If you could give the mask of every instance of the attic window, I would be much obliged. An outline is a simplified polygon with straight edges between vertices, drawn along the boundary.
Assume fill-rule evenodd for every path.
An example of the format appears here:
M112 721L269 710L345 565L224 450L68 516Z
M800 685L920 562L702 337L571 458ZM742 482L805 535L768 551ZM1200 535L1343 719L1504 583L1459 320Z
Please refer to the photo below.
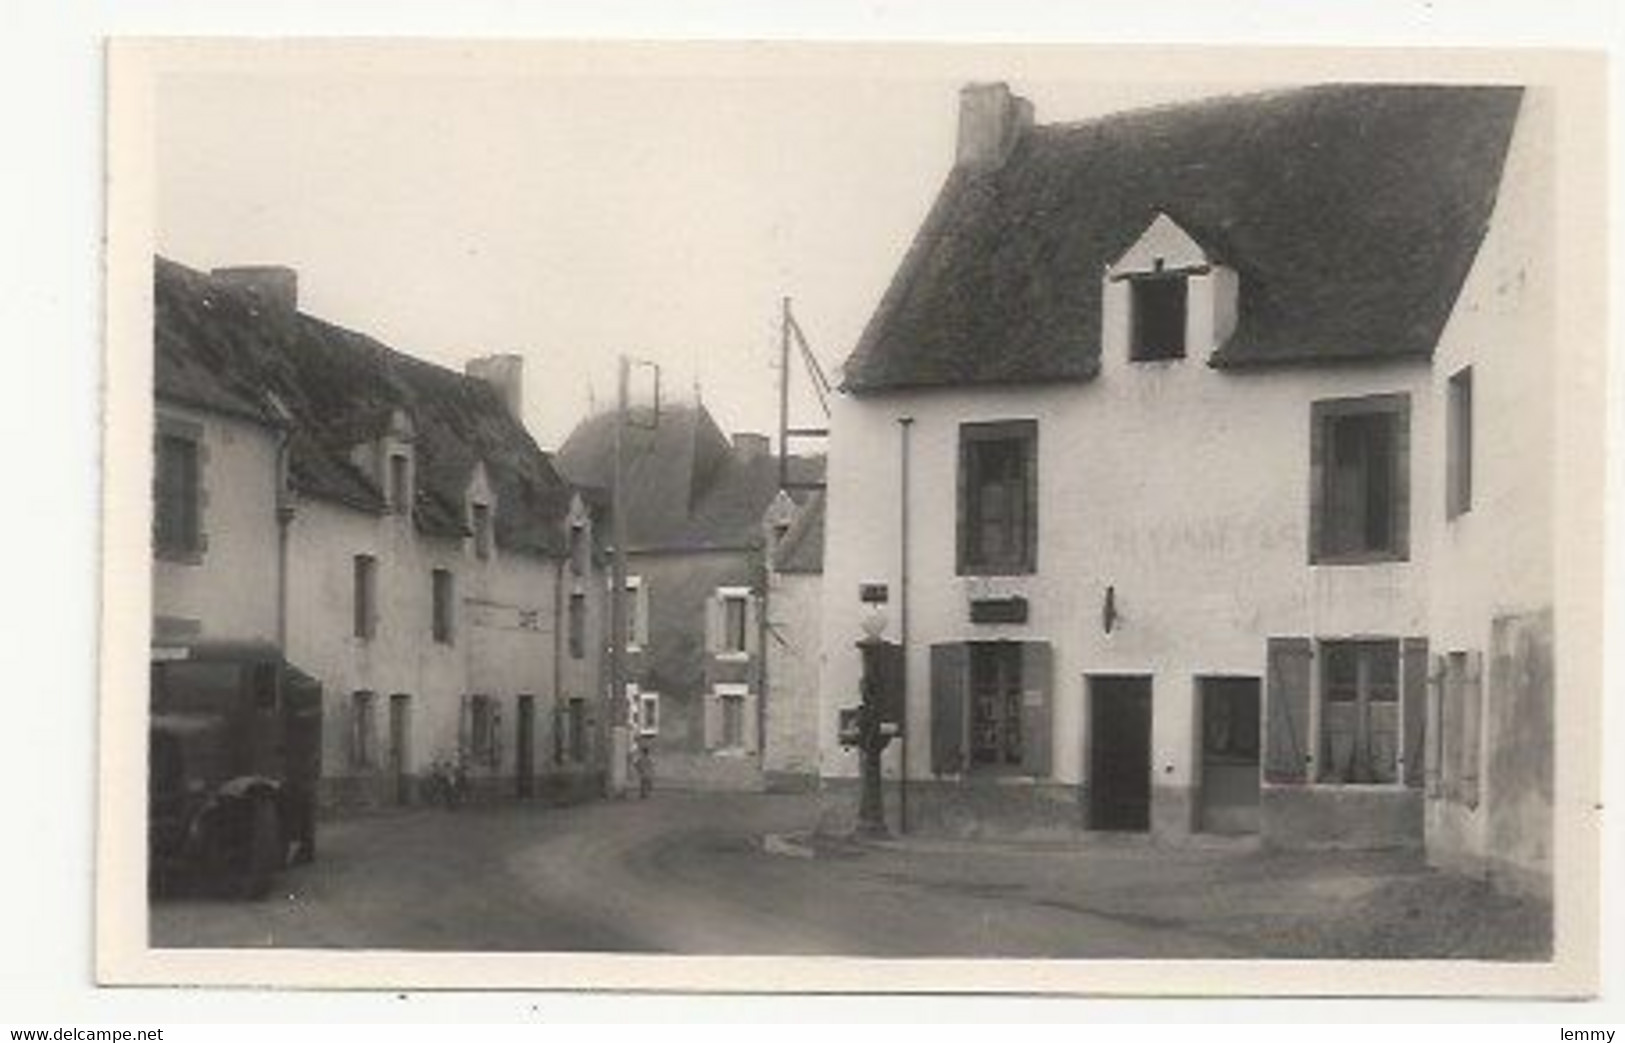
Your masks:
M1183 358L1186 354L1186 320L1188 309L1188 282L1183 274L1159 274L1133 279L1129 282L1132 306L1130 345L1131 361L1153 361Z
M391 509L397 513L408 513L410 506L411 498L409 482L409 462L405 454L396 452L389 455L389 498Z
M492 543L490 508L484 504L473 504L471 510L471 517L475 552L477 557L482 560L490 559Z

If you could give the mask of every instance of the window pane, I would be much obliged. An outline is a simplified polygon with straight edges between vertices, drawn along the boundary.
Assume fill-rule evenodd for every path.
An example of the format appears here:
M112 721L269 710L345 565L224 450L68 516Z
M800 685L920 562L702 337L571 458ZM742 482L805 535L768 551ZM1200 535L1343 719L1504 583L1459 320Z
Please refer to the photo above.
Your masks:
M1132 301L1132 338L1131 357L1135 360L1149 360L1179 358L1185 356L1185 333L1187 306L1187 282L1184 277L1173 276L1164 278L1139 279L1130 282Z
M746 621L747 615L745 598L729 597L723 600L724 616L724 647L727 652L742 652L747 648Z

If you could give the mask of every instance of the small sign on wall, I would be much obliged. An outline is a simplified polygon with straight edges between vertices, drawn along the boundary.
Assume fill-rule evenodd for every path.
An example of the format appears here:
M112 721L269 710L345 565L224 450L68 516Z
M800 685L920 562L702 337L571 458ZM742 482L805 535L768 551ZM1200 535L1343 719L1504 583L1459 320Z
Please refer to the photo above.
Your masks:
M889 600L889 589L886 583L860 583L859 590L860 602L866 604L886 604Z

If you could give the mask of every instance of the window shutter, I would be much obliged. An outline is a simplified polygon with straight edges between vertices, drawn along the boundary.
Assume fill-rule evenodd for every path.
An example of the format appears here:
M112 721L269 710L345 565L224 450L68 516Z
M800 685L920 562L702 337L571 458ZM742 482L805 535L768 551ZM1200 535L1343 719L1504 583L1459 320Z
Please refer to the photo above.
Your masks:
M964 770L968 667L968 647L961 642L931 645L931 771L938 776L959 774Z
M758 747L757 695L754 691L745 695L742 706L743 720L741 730L744 751L748 753L755 753Z
M1034 777L1048 777L1051 772L1053 739L1052 716L1052 649L1048 642L1035 641L1022 643L1022 706L1023 770Z
M703 719L704 745L707 750L716 750L722 742L722 699L714 689L705 693L703 700Z
M760 652L760 618L761 600L759 596L753 593L747 596L745 603L745 652L754 659Z
M1457 682L1461 685L1462 735L1459 740L1463 745L1461 764L1460 795L1467 807L1476 808L1479 803L1479 791L1482 715L1482 653L1470 651L1465 657L1464 676Z
M1401 755L1403 759L1403 781L1409 787L1423 786L1426 765L1428 702L1428 641L1424 638L1409 638L1402 642L1401 692L1403 723L1404 745Z
M1425 795L1430 798L1439 798L1442 793L1445 718L1444 709L1447 679L1445 658L1439 655L1429 656L1429 665L1427 695L1427 717L1425 729L1426 755L1424 770Z
M1313 659L1312 646L1308 638L1270 638L1267 643L1268 697L1265 780L1272 783L1303 783L1308 778L1311 671Z
M719 653L722 648L723 618L723 607L721 597L714 594L707 598L705 609L705 618L706 652L711 655Z
M1319 561L1324 543L1324 519L1325 461L1326 447L1324 434L1325 418L1320 409L1311 409L1309 511L1309 533L1308 560L1312 563Z
M636 610L635 631L633 635L634 642L641 648L648 648L649 642L649 584L646 576L636 589L635 598Z
M1409 560L1409 534L1411 509L1409 453L1410 439L1410 416L1407 399L1406 405L1394 412L1393 463L1394 489L1393 503L1394 517L1393 527L1394 551L1399 560Z
M464 694L460 699L458 734L458 751L466 759L473 759L468 756L471 750L472 708L472 697Z
M561 765L565 762L567 714L563 707L555 706L552 714L553 762L557 765Z
M1024 444L1024 494L1025 498L1023 544L1021 560L1023 571L1031 573L1037 571L1039 502L1038 495L1039 474L1038 469L1038 440L1036 421L1031 423L1031 432Z

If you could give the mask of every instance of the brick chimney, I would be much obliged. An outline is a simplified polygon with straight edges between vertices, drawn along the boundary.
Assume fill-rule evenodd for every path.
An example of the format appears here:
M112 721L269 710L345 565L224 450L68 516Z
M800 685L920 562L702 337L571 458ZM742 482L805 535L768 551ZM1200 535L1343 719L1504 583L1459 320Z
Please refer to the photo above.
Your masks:
M495 389L509 413L515 420L523 424L523 357L517 354L493 354L470 359L465 364L465 374L472 378L482 380Z
M994 170L1003 164L1024 132L1033 126L1034 108L1029 100L1013 94L1004 82L969 84L961 89L956 159L956 166L972 170Z
M220 287L241 294L256 306L285 313L296 312L298 307L297 274L292 268L281 266L260 265L214 268L210 274L211 280Z

